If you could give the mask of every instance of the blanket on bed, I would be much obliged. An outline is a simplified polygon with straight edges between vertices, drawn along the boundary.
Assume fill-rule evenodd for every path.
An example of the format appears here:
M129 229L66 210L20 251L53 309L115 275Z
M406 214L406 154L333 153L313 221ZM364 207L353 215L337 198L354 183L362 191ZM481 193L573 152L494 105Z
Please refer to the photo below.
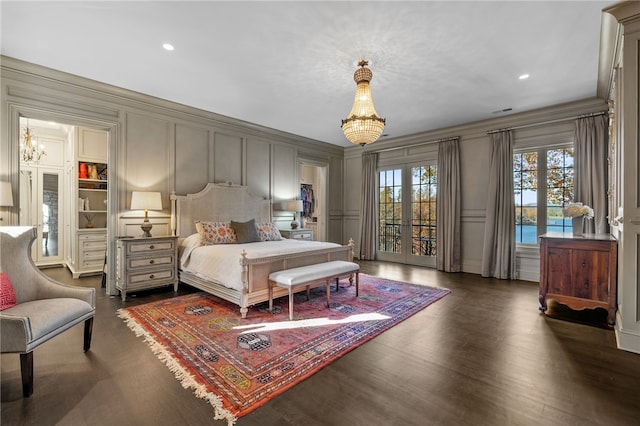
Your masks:
M317 250L341 247L335 243L312 241L305 241L290 239L283 239L279 241L267 241L242 244L231 244L201 245L199 235L195 234L183 240L180 249L180 268L199 276L204 279L211 280L237 290L242 290L241 274L242 272L241 255L244 250L247 254L246 259L253 259L290 254L301 253Z

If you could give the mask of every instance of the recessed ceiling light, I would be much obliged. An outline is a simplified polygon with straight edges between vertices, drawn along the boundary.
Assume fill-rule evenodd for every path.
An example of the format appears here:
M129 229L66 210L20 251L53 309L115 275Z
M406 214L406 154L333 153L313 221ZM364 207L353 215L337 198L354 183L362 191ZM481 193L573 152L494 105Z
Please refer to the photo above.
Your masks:
M174 50L174 46L168 43L165 43L162 45L164 49L168 51L172 51Z
M528 74L523 74L519 76L520 81L521 80L525 80L529 78L531 76Z

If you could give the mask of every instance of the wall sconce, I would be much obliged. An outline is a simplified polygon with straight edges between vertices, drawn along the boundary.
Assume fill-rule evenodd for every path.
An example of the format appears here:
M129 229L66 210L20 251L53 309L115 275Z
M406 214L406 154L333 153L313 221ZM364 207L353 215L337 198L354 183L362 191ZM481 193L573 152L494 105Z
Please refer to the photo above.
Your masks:
M153 225L149 222L148 215L148 210L162 210L161 192L144 192L132 191L131 206L131 210L145 210L145 217L141 228L143 231L143 237L151 237L150 229L151 231Z

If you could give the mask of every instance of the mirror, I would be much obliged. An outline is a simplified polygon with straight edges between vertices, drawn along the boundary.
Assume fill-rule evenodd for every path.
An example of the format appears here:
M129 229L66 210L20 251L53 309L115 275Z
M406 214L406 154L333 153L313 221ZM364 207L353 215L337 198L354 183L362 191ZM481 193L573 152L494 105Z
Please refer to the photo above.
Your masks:
M60 218L59 211L59 177L57 173L43 173L41 216L42 229L41 227L42 247L43 257L54 256L58 256Z

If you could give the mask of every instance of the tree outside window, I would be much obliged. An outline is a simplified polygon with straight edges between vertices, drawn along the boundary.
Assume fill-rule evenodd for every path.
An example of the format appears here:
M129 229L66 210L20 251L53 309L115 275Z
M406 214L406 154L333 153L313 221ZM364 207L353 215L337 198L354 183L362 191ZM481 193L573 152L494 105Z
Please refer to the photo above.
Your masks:
M543 149L532 151L514 153L514 181L516 222L516 243L525 244L537 244L538 236L548 232L571 232L571 225L570 218L564 218L562 214L562 208L573 201L574 193L574 176L573 147L552 149Z

